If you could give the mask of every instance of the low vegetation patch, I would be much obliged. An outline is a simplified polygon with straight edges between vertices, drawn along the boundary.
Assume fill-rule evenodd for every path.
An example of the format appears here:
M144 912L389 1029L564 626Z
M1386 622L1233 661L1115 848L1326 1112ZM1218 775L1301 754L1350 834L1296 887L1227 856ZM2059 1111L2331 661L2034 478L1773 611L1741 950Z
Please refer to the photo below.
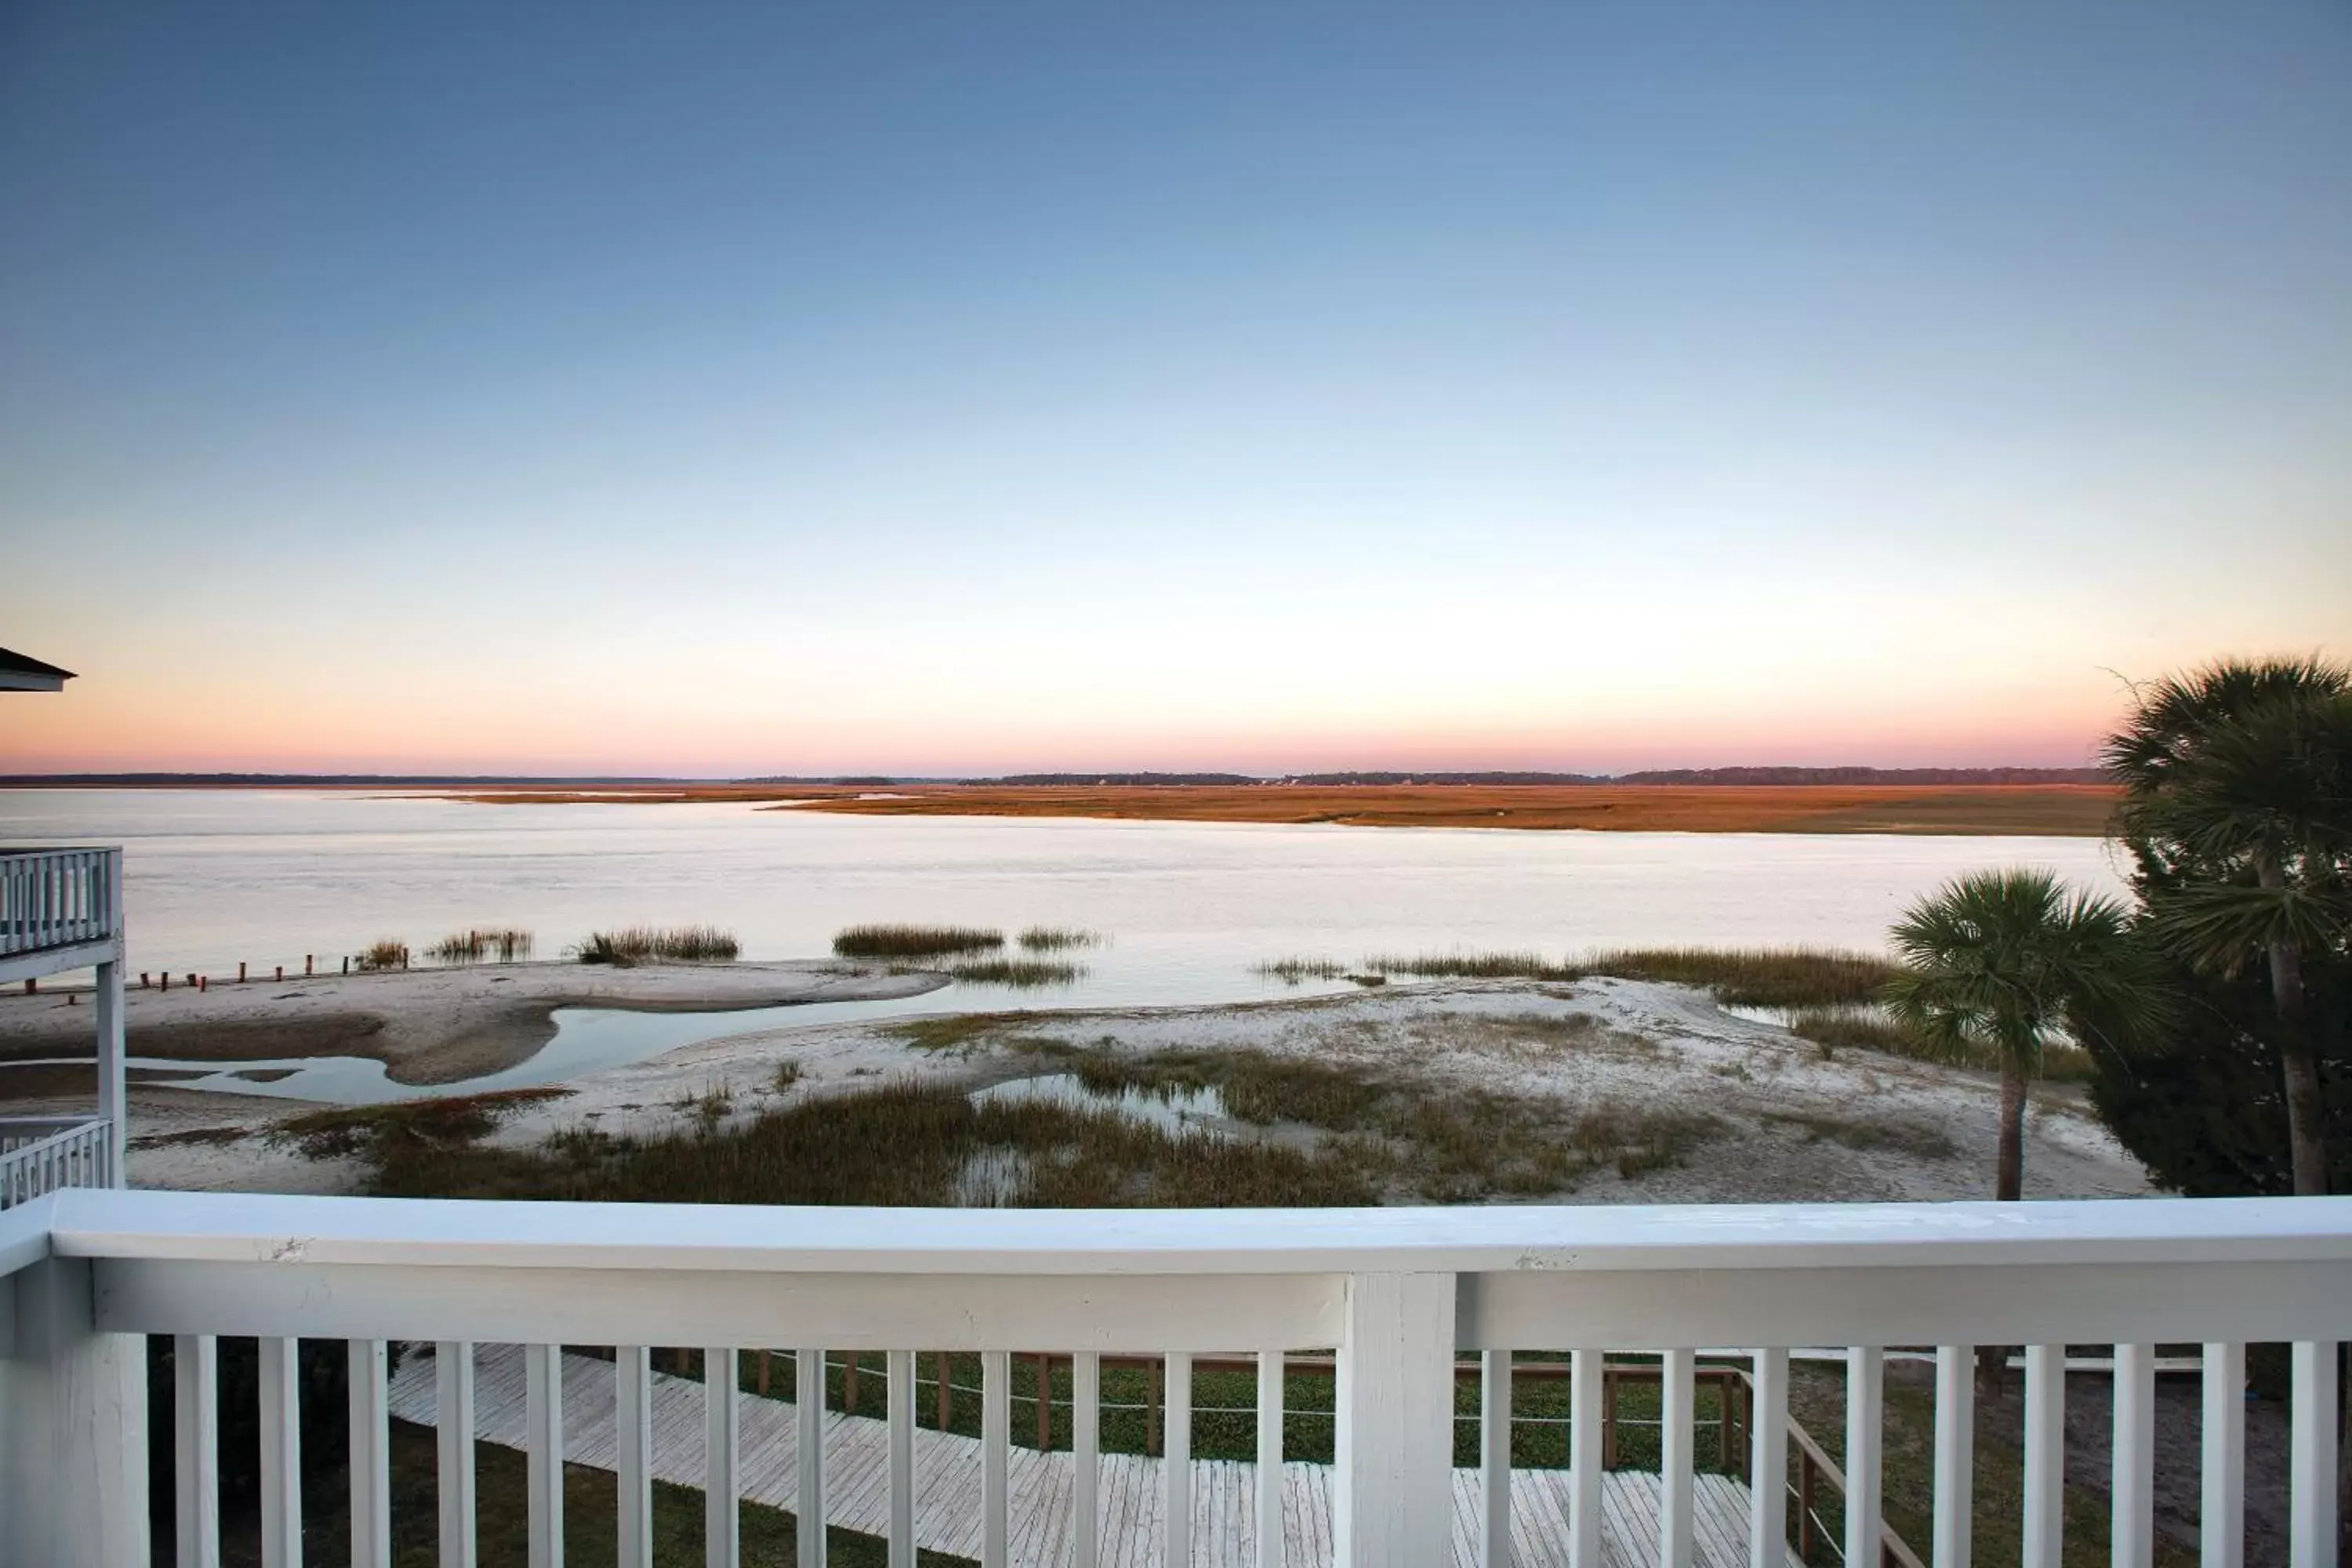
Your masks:
M1808 1142L1830 1142L1858 1151L1889 1151L1924 1159L1946 1159L1958 1154L1958 1146L1940 1130L1924 1124L1900 1121L1868 1120L1793 1111L1767 1111L1766 1121L1803 1131Z
M646 962L732 962L740 953L740 943L733 934L706 924L672 927L638 926L593 933L571 951L578 963L625 967Z
M1987 1046L1965 1046L1958 1049L1929 1038L1895 1020L1875 1007L1843 1005L1799 1008L1788 1023L1790 1032L1820 1045L1827 1055L1842 1049L1862 1049L1918 1061L1997 1072L1997 1054ZM2043 1048L2039 1076L2045 1080L2064 1083L2087 1083L2096 1069L2091 1052L2078 1046L2057 1044Z
M1296 957L1286 958L1254 965L1253 973L1295 985L1310 979L1327 980L1343 978L1349 973L1349 966L1335 960Z
M1362 969L1374 973L1435 978L1525 979L1549 981L1572 980L1580 977L1579 970L1563 963L1554 963L1531 952L1505 952L1407 955L1373 955L1364 960Z
M1023 949L1032 952L1053 952L1092 948L1105 945L1107 939L1102 933L1088 929L1033 926L1021 931L1016 941Z
M494 960L504 963L530 956L534 942L532 931L519 928L484 929L450 933L426 948L426 957L447 963L470 963Z
M396 939L385 938L374 942L354 957L354 965L362 971L372 972L407 969L410 962L410 949L405 943Z
M1743 949L1664 948L1613 950L1594 953L1573 965L1573 977L1601 975L1685 984L1712 991L1720 1001L1738 1005L1790 1007L1867 1005L1874 1001L1882 986L1895 974L1896 967L1885 960L1862 953L1805 949Z
M1310 1060L1249 1051L1175 1051L1132 1058L1104 1047L1063 1047L1053 1052L1091 1092L1108 1095L1127 1091L1163 1094L1214 1089L1234 1118L1257 1125L1305 1125L1333 1135L1328 1147L1383 1190L1436 1202L1461 1203L1502 1196L1537 1196L1567 1191L1595 1169L1612 1168L1627 1178L1671 1166L1721 1125L1704 1114L1642 1110L1609 1100L1583 1106L1445 1086L1426 1086Z
M833 952L842 957L920 959L992 951L1005 946L1002 930L944 925L872 923L846 927L833 938Z
M570 1096L571 1089L550 1086L323 1110L281 1121L266 1134L270 1142L295 1147L310 1159L362 1155L382 1163L425 1152L460 1148L476 1142L512 1116L531 1106Z
M1024 989L1072 984L1087 973L1087 966L1067 962L1001 958L961 962L949 965L947 972L955 979L968 984L989 984Z
M956 1086L899 1082L858 1094L785 1105L725 1129L702 1123L660 1137L620 1137L583 1128L570 1130L527 1152L484 1147L478 1140L377 1140L364 1151L373 1157L371 1189L383 1194L655 1202L939 1206L954 1204L966 1170L979 1164L1020 1172L1018 1187L997 1195L1020 1206L1319 1206L1376 1203L1377 1188L1339 1155L1273 1143L1253 1144L1176 1137L1114 1112L1038 1101L979 1101Z
M889 1026L887 1032L902 1039L916 1049L930 1052L970 1052L994 1033L1034 1021L1039 1016L1024 1013L1008 1012L918 1018Z

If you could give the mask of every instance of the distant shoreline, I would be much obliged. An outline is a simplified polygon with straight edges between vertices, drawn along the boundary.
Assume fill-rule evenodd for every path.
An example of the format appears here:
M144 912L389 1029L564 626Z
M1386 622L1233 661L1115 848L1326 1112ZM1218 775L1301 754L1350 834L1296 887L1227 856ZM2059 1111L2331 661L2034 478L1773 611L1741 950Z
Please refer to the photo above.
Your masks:
M1547 830L1971 836L2103 837L2109 832L2118 791L2111 784L2075 782L1980 783L1444 783L1063 784L911 782L883 784L590 781L434 784L422 780L231 782L190 780L57 782L0 779L0 788L415 790L449 800L489 805L583 804L657 805L724 803L860 816L968 816Z

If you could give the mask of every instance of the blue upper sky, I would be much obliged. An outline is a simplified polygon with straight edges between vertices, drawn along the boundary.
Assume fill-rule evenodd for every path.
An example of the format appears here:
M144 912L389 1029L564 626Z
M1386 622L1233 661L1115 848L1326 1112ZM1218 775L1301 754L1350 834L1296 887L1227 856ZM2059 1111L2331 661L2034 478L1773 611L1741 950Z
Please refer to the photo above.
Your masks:
M68 700L9 711L0 765L331 765L738 772L1145 765L1638 765L1726 762L2082 761L2129 676L2228 651L2352 644L2352 10L2338 3L1512 6L57 5L0 10L0 639L85 672Z

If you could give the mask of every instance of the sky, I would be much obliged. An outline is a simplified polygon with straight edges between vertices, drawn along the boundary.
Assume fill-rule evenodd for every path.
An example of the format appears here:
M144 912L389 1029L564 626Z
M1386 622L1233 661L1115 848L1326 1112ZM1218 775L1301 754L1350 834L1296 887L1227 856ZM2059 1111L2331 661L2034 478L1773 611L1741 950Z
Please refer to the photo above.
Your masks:
M718 775L1168 768L1628 768L1738 763L2084 764L2137 679L2233 652L2352 650L2352 10L2340 3L1226 5L15 4L0 19L0 644L79 671L63 697L0 697L0 772L171 768Z

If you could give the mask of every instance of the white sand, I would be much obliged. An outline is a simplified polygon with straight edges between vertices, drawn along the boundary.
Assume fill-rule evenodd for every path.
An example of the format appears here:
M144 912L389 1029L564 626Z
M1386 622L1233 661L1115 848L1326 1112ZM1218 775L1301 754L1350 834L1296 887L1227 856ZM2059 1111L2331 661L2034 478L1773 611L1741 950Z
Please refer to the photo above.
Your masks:
M917 1050L899 1029L907 1020L774 1029L719 1038L575 1081L572 1096L530 1109L495 1135L500 1144L529 1145L558 1129L586 1124L612 1132L653 1132L688 1125L704 1096L725 1095L731 1121L806 1097L851 1093L897 1077L980 1084L1055 1068L1004 1043L1020 1036L1130 1051L1241 1048L1358 1065L1388 1076L1558 1100L1570 1107L1670 1108L1715 1117L1721 1131L1696 1142L1679 1167L1627 1179L1596 1173L1563 1197L1574 1202L1842 1201L1990 1197L1997 1132L1995 1083L1986 1075L1846 1049L1827 1059L1813 1043L1721 1011L1705 994L1673 985L1597 978L1572 985L1450 982L1252 1005L1029 1014L951 1053ZM2151 1191L2146 1173L2069 1089L2038 1089L2028 1124L2026 1188L2029 1197L2137 1196ZM257 1137L231 1144L145 1149L133 1155L132 1176L142 1184L269 1186L292 1179L294 1156L258 1153ZM1605 1027L1568 1042L1520 1021L1577 1014L1594 1016ZM778 1091L776 1068L797 1062L799 1081ZM311 1168L301 1173L307 1184L349 1177Z

